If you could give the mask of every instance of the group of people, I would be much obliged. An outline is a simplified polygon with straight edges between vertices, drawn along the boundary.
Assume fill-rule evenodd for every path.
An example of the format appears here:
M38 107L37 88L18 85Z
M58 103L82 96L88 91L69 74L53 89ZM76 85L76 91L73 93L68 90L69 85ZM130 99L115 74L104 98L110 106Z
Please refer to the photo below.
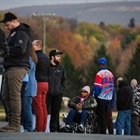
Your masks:
M61 108L62 96L64 90L66 85L66 73L63 65L60 64L61 60L61 55L64 53L57 50L51 50L48 57L43 51L43 46L41 40L35 40L31 42L31 31L30 26L24 23L20 23L17 18L13 13L9 12L4 15L4 19L0 23L3 23L10 32L10 33L7 39L5 37L5 33L0 29L0 68L3 79L2 82L2 100L5 107L8 124L0 129L0 132L20 132L22 125L24 130L30 132L34 131L37 132L44 132L48 131L53 132L57 132L58 130L59 116L59 112ZM33 127L33 119L32 117L34 113L36 118L35 127ZM50 122L47 122L47 118L50 114ZM49 130L45 130L49 123Z
M63 92L66 86L66 80L67 80L65 68L61 63L61 55L64 53L57 50L51 50L48 57L43 51L43 46L41 40L35 40L31 42L31 30L29 25L19 22L16 16L12 13L9 12L4 15L4 19L0 22L3 23L10 32L10 33L7 39L5 39L5 33L0 29L0 71L3 76L2 89L2 100L5 106L7 116L8 124L0 129L1 132L20 132L20 126L22 125L25 130L29 132L35 131L36 132L59 132L59 114L61 107ZM140 109L140 87L135 79L131 81L130 85L122 78L118 78L117 82L118 88L116 93L114 85L114 76L110 71L106 69L107 60L102 57L98 61L100 71L96 74L93 86L91 90L89 86L84 86L81 90L79 95L70 100L68 105L70 108L66 122L67 129L69 129L72 125L74 117L78 114L79 118L79 124L78 129L81 130L83 129L87 116L87 110L94 109L98 117L99 126L98 127L98 133L102 134L106 134L106 128L108 127L109 134L114 134L113 130L112 117L112 111L116 106L118 113L115 124L116 126L116 134L121 135L124 128L124 135L140 135L139 121ZM33 122L32 115L35 114L36 121L35 122L35 127L33 127Z
M121 76L117 81L118 85L117 100L117 109L118 113L116 121L116 134L121 135L122 135L122 131L124 128L124 135L140 135L140 126L139 122L140 114L140 86L138 84L136 79L132 79L129 85Z
M118 135L122 135L123 133L123 128L124 130L124 135L140 135L140 127L139 123L140 111L140 87L138 84L136 79L132 79L130 83L130 85L121 77L120 76L117 80L117 89L115 89L114 84L114 77L112 73L108 70L107 71L106 66L107 60L104 58L100 58L98 61L99 69L100 69L98 73L96 74L93 87L91 91L89 86L86 86L82 88L80 94L72 99L70 101L68 105L71 108L69 112L67 117L65 129L66 131L70 131L72 127L74 120L75 116L80 118L79 119L79 124L78 128L82 133L82 129L84 129L84 125L86 121L87 113L87 109L88 111L89 107L95 111L98 117L98 124L97 131L95 132L102 134L106 134L108 129L108 134L114 134L114 128L112 120L112 110L116 108L118 112L115 124L116 130L116 134ZM85 102L90 96L94 97L95 100L92 99L93 102L89 101L90 107L87 103L85 108Z

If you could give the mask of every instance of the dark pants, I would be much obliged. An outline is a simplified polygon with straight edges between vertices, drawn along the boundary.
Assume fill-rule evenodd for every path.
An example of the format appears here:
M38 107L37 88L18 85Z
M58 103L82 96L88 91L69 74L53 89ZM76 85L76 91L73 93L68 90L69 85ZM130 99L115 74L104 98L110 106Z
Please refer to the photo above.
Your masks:
M107 126L109 134L114 134L114 131L112 119L112 109L108 108L107 113Z
M0 73L0 98L2 102L4 108L5 114L6 118L5 116L5 121L8 121L7 112L7 110L3 99L2 98L2 91L3 79L2 73Z
M48 108L50 115L51 113L50 126L50 132L58 132L59 130L58 131L59 125L58 127L59 123L58 124L59 120L59 113L61 108L62 96L61 94L57 96L53 96L47 95L47 110Z
M137 116L131 115L131 135L140 135L140 131L139 122L139 116Z
M101 101L103 100L97 99L98 106L97 107L97 112L99 125L99 129L100 129L99 133L102 134L106 134L107 119L107 117L106 119L107 115L108 103L106 102Z

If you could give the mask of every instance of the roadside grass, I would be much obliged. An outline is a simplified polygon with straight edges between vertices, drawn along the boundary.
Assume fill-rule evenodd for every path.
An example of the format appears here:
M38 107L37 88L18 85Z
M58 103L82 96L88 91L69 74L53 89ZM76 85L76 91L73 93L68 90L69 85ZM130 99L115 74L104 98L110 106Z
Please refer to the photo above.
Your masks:
M3 106L0 106L0 121L5 121L5 112Z
M5 112L3 106L0 105L0 121L5 121ZM63 114L67 114L68 113L68 109L67 111L63 110L61 110L60 113L60 120L63 120ZM113 120L115 120L117 116L117 111L113 111L112 114Z

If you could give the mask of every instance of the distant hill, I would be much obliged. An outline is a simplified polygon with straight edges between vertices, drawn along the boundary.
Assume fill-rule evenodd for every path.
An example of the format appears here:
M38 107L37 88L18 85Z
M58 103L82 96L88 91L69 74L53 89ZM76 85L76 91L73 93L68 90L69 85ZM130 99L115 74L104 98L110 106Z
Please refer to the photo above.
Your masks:
M15 12L19 14L21 16L32 16L32 14L36 12L41 13L55 13L57 17L58 16L61 16L65 18L77 18L78 22L80 22L85 21L99 24L102 21L106 23L104 24L120 24L124 26L127 26L131 18L134 18L135 20L136 25L140 25L140 1L129 2L126 0L127 1L119 2L114 2L98 3L94 3L76 4L70 4L56 5L52 5L36 6L22 7L11 9L10 10L11 12Z

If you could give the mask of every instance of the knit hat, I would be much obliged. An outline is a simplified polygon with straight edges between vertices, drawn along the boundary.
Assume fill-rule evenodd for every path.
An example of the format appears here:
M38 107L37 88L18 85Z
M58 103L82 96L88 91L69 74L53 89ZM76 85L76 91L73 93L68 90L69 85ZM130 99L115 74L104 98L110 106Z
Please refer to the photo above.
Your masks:
M88 86L86 86L82 88L81 91L84 90L88 92L89 94L90 92L90 87Z
M102 57L103 58L98 59L98 64L103 64L105 66L107 62L107 60L106 59Z
M136 86L137 84L137 80L136 79L132 79L130 83L131 86Z

